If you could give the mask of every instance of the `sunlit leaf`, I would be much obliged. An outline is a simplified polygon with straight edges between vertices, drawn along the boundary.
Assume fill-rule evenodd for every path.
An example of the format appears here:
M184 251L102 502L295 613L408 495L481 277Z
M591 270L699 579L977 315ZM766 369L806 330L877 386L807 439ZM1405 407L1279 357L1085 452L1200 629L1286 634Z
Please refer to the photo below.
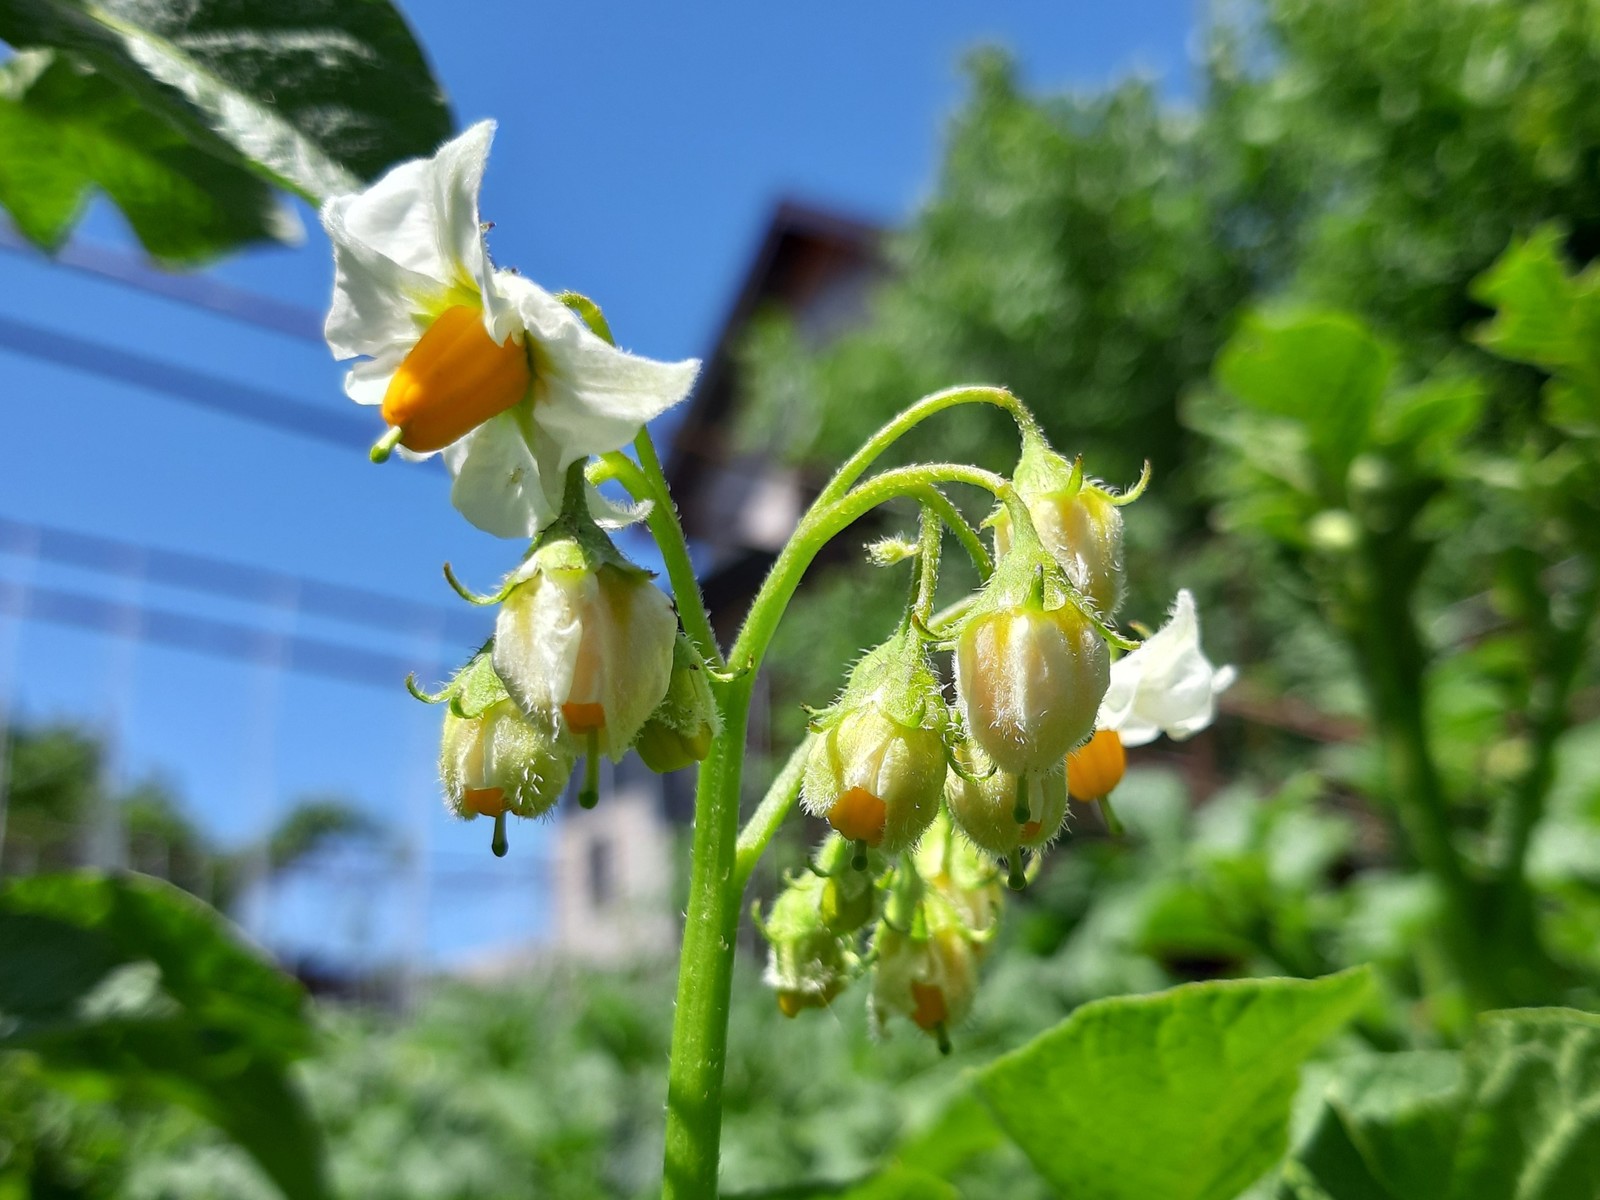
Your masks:
M1600 1017L1562 1008L1489 1013L1463 1055L1441 1052L1378 1056L1340 1065L1311 1134L1295 1150L1285 1177L1304 1180L1329 1200L1404 1200L1423 1195L1459 1200L1493 1197L1509 1200L1590 1200L1600 1193Z
M980 1072L977 1085L1002 1126L1062 1195L1085 1200L1229 1200L1274 1164L1286 1146L1289 1109L1301 1062L1366 1003L1371 985L1367 971L1360 969L1316 980L1252 979L1189 985L1153 995L1110 999L1085 1005L1059 1026Z
M1313 453L1329 482L1337 485L1350 461L1365 445L1393 366L1393 354L1362 323L1346 315L1331 313L1257 315L1248 319L1218 357L1214 375L1222 388L1261 413L1294 419L1306 428Z
M453 117L416 41L389 0L190 0L182 4L152 4L136 0L0 0L0 37L21 51L54 50L62 61L23 95L13 94L0 124L3 201L27 236L46 247L59 243L91 183L102 188L122 207L152 254L185 261L249 240L293 232L259 181L289 189L312 201L354 189L400 159L429 154L450 132ZM62 135L62 162L48 155L52 130ZM170 203L175 211L162 221L159 207ZM185 221L201 227L186 238Z
M243 244L265 240L296 241L302 232L298 221L280 202L270 183L242 167L197 148L169 123L151 117L132 95L99 73L77 66L50 51L28 51L0 67L0 201L25 237L50 250L63 243L96 188L118 205L147 251L156 258L175 263L199 261Z

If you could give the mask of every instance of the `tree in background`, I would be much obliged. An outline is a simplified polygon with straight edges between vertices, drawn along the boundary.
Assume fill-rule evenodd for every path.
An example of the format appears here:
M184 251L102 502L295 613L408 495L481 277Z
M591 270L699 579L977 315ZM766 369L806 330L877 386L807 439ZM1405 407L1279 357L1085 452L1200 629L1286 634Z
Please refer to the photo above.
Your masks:
M172 786L158 777L144 779L121 791L108 794L102 741L81 728L60 724L8 730L0 778L7 781L5 840L0 847L0 874L15 875L67 869L85 862L85 848L95 822L110 821L117 826L130 868L168 881L223 910L232 911L249 884L290 872L300 863L342 840L372 841L381 834L373 819L344 797L314 795L295 800L258 844L224 849L193 823Z

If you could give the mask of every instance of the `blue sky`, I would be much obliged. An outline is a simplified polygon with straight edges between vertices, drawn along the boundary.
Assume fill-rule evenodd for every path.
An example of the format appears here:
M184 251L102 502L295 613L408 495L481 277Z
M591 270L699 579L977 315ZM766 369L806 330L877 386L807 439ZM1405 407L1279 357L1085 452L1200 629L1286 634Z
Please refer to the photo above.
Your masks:
M417 0L404 6L464 124L491 115L500 123L483 199L496 258L553 288L577 288L601 301L623 345L663 359L701 355L710 345L775 201L791 195L888 225L905 219L932 185L943 124L962 98L961 55L984 41L1012 49L1032 89L1094 89L1136 71L1159 77L1172 93L1188 91L1194 1L810 4L574 5ZM217 839L237 844L266 828L295 795L342 792L379 816L427 869L428 888L292 882L253 926L270 940L344 954L404 951L449 958L537 931L548 826L515 828L510 858L489 859L487 823L460 826L439 810L433 771L437 716L396 689L383 691L0 615L0 692L25 718L92 722L113 735L119 777L167 776ZM443 472L393 462L379 469L353 454L0 349L0 519L62 527L379 591L436 606L452 604L438 568L448 558L467 581L486 586L514 561L519 548L475 532L449 509ZM13 254L0 255L0 314L343 412L339 370L320 345L261 331ZM460 638L340 623L290 608L219 599L0 553L0 584L53 588L373 649L423 666L460 657ZM310 213L304 245L240 255L211 269L215 278L299 306L322 308L331 281L327 244ZM128 245L118 217L98 204L80 234L101 244Z

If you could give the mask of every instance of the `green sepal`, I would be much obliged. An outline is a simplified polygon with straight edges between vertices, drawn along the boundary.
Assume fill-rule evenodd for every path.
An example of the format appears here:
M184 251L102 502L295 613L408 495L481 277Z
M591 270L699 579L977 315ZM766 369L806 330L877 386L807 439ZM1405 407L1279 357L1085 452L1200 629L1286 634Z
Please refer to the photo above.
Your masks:
M720 713L715 702L706 665L686 634L680 628L674 641L672 670L666 695L642 727L634 743L634 750L652 771L663 774L684 768L705 758L721 726Z
M813 732L820 732L837 725L848 711L872 705L903 727L938 730L942 733L948 721L948 709L922 637L916 627L908 620L886 641L869 652L856 664L836 704L813 717Z

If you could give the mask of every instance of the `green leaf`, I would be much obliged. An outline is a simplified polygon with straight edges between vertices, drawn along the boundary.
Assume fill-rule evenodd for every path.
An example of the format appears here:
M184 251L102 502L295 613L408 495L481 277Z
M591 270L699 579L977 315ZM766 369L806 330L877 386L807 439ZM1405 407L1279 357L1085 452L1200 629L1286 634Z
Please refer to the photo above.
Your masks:
M1313 454L1328 483L1337 486L1350 462L1369 440L1373 420L1392 370L1393 354L1359 320L1335 312L1283 316L1258 314L1247 319L1218 357L1215 373L1219 385L1258 412L1294 420L1306 428Z
M1301 1062L1366 1003L1372 985L1366 968L1314 980L1262 979L1192 984L1149 996L1115 998L1085 1005L1052 1031L992 1064L978 1075L978 1087L1004 1129L1054 1187L1068 1197L1098 1200L1229 1200L1269 1168L1285 1150L1289 1110Z
M1546 392L1550 419L1557 424L1591 433L1600 430L1600 266L1592 266L1576 276L1569 271L1562 256L1560 230L1547 225L1526 240L1512 245L1498 262L1472 285L1475 298L1499 310L1495 319L1477 332L1477 341L1501 357L1536 365L1556 377Z
M1473 1096L1461 1126L1452 1196L1463 1200L1483 1196L1503 1196L1517 1200L1591 1200L1600 1194L1600 1016L1566 1009L1512 1010L1485 1016L1467 1058Z
M310 1050L302 989L239 942L223 919L187 894L155 879L82 874L33 876L12 882L0 894L0 1049L26 1049L59 1077L102 1079L128 1095L151 1096L186 1105L213 1121L250 1153L287 1196L315 1200L326 1195L320 1133L285 1073L286 1063Z
M235 164L247 165L312 201L353 188L397 160L429 153L450 133L453 118L405 21L387 0L298 0L293 5L264 0L190 0L183 4L153 4L140 0L0 0L0 37L17 47L65 50L132 95L155 118L176 127L196 147Z
M1302 1171L1312 1176L1327 1194L1339 1200L1400 1200L1432 1192L1447 1171L1458 1119L1456 1109L1463 1078L1460 1056L1451 1052L1430 1051L1353 1057L1338 1064L1313 1131L1294 1153Z
M1424 1195L1460 1200L1494 1197L1509 1200L1591 1200L1600 1193L1600 1017L1562 1008L1491 1013L1482 1018L1475 1037L1462 1055L1438 1052L1380 1056L1340 1064L1312 1133L1294 1151L1285 1178L1308 1181L1331 1200L1405 1200Z
M294 242L302 236L301 227L267 182L241 167L198 149L168 122L153 120L132 95L100 75L49 51L27 51L0 67L0 200L22 233L37 245L54 250L66 237L93 189L103 190L122 211L148 253L169 263L195 263L242 244L267 240Z

